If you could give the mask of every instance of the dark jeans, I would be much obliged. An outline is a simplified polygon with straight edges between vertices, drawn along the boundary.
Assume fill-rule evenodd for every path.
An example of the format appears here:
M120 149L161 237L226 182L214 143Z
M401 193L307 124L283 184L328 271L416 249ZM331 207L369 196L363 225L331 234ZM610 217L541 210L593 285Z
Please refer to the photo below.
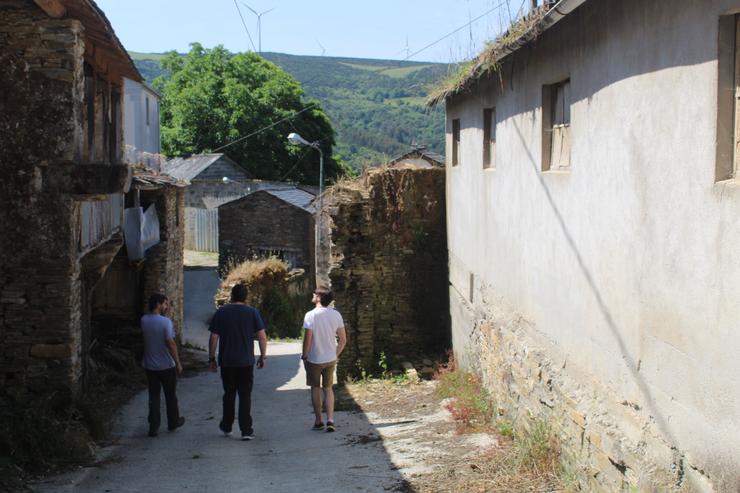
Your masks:
M253 385L254 369L254 365L245 367L221 367L221 377L224 391L223 402L223 426L226 431L230 431L234 422L235 402L238 393L239 399L238 419L240 430L244 433L250 433L254 430L252 428L251 405L251 394Z
M176 370L174 367L166 370L146 370L149 394L149 411L148 420L150 427L150 431L158 431L160 424L160 388L163 389L165 398L167 414L168 429L172 429L176 427L179 416L178 404L176 394Z

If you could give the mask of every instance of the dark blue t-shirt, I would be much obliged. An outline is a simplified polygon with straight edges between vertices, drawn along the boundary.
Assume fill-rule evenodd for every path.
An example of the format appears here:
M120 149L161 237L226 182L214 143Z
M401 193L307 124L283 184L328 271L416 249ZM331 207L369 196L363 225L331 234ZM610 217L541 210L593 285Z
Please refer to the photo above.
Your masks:
M219 336L219 347L218 364L222 367L242 367L254 365L254 342L257 332L266 329L258 310L250 306L239 304L228 304L219 308L212 319L209 330Z

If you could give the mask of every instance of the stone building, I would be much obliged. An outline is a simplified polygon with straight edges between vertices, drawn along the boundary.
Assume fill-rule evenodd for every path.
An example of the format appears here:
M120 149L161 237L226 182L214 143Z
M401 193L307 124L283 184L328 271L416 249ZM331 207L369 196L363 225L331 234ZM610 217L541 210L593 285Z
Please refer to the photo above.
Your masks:
M176 178L191 183L186 192L186 230L185 249L218 252L219 239L218 222L218 206L262 189L290 189L296 186L285 183L264 181L255 179L239 164L234 161L223 153L193 155L186 158L176 158L166 162L165 172Z
M0 3L0 120L0 312L0 388L3 397L54 392L57 396L74 395L82 389L87 368L93 291L122 245L123 195L131 184L130 168L121 163L121 97L124 77L140 82L141 77L101 10L90 0L6 0Z
M406 360L416 361L421 357L440 354L450 347L450 339L445 212L445 172L443 168L371 168L362 179L330 187L325 200L325 208L331 233L331 260L329 274L337 308L343 315L348 333L348 344L339 361L338 372L340 380L349 375L357 376L363 369L370 371L376 368L381 351L390 360L396 357Z
M315 261L314 249L315 241L314 218L315 210L313 202L316 195L295 187L287 190L262 190L219 206L219 269L223 272L228 265L256 257L276 256L286 261L291 268L300 268L306 271L309 278L314 279Z
M740 58L739 1L560 0L553 9L537 11L479 57L468 74L438 97L447 103L447 213L450 279L449 293L455 354L483 375L498 404L522 424L529 415L550 421L559 433L570 467L580 475L583 491L740 491L740 305L734 295L740 291L740 191L738 173Z

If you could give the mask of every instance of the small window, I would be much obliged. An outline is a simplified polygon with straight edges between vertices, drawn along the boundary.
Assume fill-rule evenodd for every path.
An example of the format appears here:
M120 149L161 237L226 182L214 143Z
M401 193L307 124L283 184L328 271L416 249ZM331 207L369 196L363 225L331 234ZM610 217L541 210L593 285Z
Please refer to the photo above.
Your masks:
M571 134L570 130L571 118L571 102L570 79L557 83L543 86L542 115L542 170L567 170L570 166Z
M486 108L483 112L483 169L491 169L495 168L495 155L496 133L496 112L495 108Z
M150 124L150 101L148 96L146 97L145 98L145 111L146 125L149 126Z
M740 48L740 19L740 15L727 15L720 17L719 23L717 124L717 141L715 171L715 182L736 178L740 167L740 112Z
M452 165L456 167L459 163L460 137L460 120L455 118L452 122Z

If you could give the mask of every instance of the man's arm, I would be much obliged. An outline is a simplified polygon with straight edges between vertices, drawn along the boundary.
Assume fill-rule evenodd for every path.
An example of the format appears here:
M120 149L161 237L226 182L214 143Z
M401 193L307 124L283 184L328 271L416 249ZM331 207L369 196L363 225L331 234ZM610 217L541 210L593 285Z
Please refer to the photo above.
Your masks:
M304 332L303 343L302 354L301 358L304 360L307 360L308 352L309 354L312 344L313 334L313 330L309 329L305 329Z
M264 329L257 332L258 344L259 342L260 355L259 359L257 363L257 368L262 368L265 366L267 346L267 341L266 332Z
M174 339L168 338L166 342L168 350L176 364L176 370L178 374L182 373L183 369L180 361L176 343Z
M345 327L341 327L337 330L337 334L339 338L338 344L336 350L336 355L338 359L339 357L345 347L347 342L347 337Z
M217 367L215 359L215 356L218 345L219 338L218 334L212 332L210 337L209 344L209 366L212 371L216 371Z

